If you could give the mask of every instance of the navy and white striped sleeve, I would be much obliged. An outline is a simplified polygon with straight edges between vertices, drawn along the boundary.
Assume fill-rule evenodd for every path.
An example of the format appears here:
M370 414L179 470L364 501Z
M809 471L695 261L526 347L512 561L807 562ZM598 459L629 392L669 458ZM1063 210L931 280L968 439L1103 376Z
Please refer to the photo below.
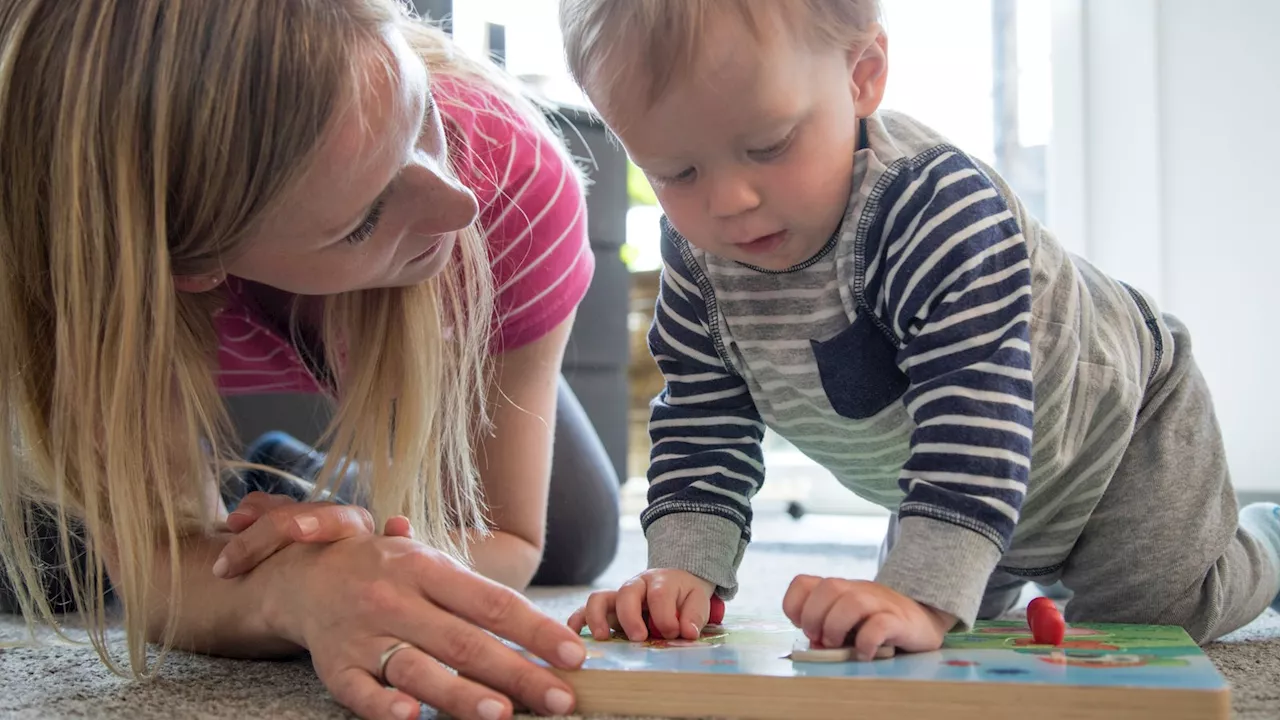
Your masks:
M899 476L905 497L899 508L899 544L881 572L880 581L903 586L915 598L956 615L968 626L975 618L988 577L1011 540L1025 493L1030 470L1034 401L1030 337L1032 282L1028 249L1019 224L993 183L968 157L957 152L944 152L901 181L899 193L885 203L889 208L880 234L879 315L902 342L897 362L910 381L903 400L915 424L909 457Z
M751 501L763 482L764 472L761 443L765 429L744 380L724 363L713 339L707 304L698 283L684 260L666 223L661 247L664 262L654 318L648 334L649 349L663 376L665 387L652 402L649 429L651 441L648 504L640 519L649 544L649 567L680 568L715 583L722 597L731 598L736 591L736 570L750 537Z

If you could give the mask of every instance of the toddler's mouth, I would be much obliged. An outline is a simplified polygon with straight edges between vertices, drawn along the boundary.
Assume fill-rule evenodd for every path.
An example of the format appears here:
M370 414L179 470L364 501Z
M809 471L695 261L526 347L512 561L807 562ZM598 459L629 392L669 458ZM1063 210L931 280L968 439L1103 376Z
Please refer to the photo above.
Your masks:
M747 242L736 245L737 248L752 254L761 254L771 252L781 245L786 238L786 231L780 231L754 239Z

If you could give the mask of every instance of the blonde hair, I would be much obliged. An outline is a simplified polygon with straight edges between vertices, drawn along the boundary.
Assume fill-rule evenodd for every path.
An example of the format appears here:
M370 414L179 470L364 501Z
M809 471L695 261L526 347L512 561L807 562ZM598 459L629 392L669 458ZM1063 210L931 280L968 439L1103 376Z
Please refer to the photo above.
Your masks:
M106 645L103 553L118 559L111 580L122 601L132 675L147 674L147 630L159 596L150 574L162 551L176 569L183 535L208 531L214 512L210 477L225 481L236 467L229 419L216 387L215 297L175 292L173 276L218 271L306 169L340 105L361 87L361 56L387 52L381 33L391 24L401 28L433 74L486 84L535 127L550 128L531 102L494 66L458 55L442 32L414 18L399 0L347 0L198 2L91 0L73 3L20 0L0 5L0 286L0 421L11 442L0 448L0 557L25 617L53 622L28 533L38 512L53 512L74 597L88 617L91 641L108 667L121 674ZM328 484L354 462L361 472L361 493L377 520L407 514L419 538L464 560L467 533L486 531L472 443L485 424L484 391L492 313L492 286L483 237L475 226L460 234L460 262L419 286L355 292L326 298L322 336L337 405L328 432ZM77 535L86 549L82 574L70 560ZM176 608L180 574L172 571L165 594ZM171 612L162 640L170 648L176 631Z
M687 75L702 60L702 42L713 23L726 17L743 23L757 40L781 29L816 47L854 47L863 41L880 17L879 0L560 0L560 23L568 68L574 79L597 103L610 103L614 92L620 91L643 101L646 107L656 103L674 81Z

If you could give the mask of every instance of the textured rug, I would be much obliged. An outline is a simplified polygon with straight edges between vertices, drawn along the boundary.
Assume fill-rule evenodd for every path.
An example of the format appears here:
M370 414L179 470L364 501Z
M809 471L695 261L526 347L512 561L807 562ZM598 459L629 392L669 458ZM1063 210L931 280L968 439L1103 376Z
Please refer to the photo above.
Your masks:
M132 683L118 678L103 668L90 647L49 642L44 645L0 650L0 718L68 718L141 719L158 718L290 718L323 720L353 717L329 698L307 662L247 662L178 653L169 658L162 677L149 683ZM798 573L868 577L875 571L875 546L793 544L763 540L753 545L742 567L743 587L734 609L745 613L777 611L789 579ZM1280 616L1271 613L1205 650L1232 684L1235 717L1241 720L1280 718ZM634 530L626 532L618 559L599 585L612 587L644 568L644 542ZM536 589L529 596L556 618L566 618L589 594L590 588ZM0 642L20 640L24 634L20 620L0 615Z

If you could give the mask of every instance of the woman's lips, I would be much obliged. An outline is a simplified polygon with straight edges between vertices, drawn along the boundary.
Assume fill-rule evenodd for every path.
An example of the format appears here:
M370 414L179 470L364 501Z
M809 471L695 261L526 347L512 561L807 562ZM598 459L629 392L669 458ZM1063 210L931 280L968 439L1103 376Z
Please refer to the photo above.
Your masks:
M408 264L414 264L423 261L432 257L441 246L445 236L437 236L425 250L410 260Z

